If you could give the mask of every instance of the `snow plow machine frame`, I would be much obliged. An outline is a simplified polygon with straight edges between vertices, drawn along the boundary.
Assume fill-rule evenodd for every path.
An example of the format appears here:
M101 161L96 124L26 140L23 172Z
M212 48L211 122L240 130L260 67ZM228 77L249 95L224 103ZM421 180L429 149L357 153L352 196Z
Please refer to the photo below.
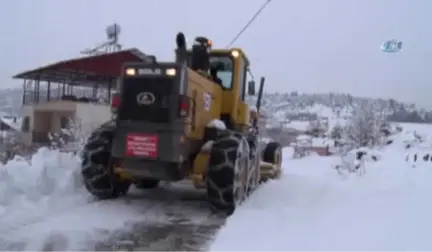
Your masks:
M265 144L260 141L258 121L264 82L264 78L261 78L256 110L251 110L245 101L246 89L248 95L255 95L255 84L253 80L246 83L246 79L249 63L245 53L240 49L212 49L211 41L203 37L197 37L191 50L187 49L185 36L180 32L176 38L177 45L175 62L157 62L155 56L149 56L147 62L143 61L126 63L111 104L113 119L92 132L83 149L82 174L87 190L99 199L111 199L126 194L132 184L141 189L149 189L158 187L160 181L175 181L190 179L196 188L205 189L210 209L219 214L230 215L257 187L263 181L280 178L281 173L282 151L279 143L273 142Z

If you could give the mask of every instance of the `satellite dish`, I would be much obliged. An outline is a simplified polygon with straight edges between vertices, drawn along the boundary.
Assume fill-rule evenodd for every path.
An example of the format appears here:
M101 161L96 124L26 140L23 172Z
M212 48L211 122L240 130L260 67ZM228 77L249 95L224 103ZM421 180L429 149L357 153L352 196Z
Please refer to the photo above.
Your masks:
M92 48L81 51L82 54L91 55L98 55L111 52L115 52L121 50L121 46L118 42L119 36L121 30L120 26L116 23L113 24L108 26L105 31L108 40Z
M117 39L119 34L120 34L121 29L119 24L114 23L106 28L106 32L107 38L111 40L113 39Z

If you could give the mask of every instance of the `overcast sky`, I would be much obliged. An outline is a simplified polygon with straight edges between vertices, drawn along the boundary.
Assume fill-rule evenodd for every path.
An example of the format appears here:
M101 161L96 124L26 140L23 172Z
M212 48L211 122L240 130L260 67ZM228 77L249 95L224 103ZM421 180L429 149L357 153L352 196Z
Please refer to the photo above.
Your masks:
M250 59L255 76L265 75L267 79L266 89L270 91L331 92L347 92L354 95L387 98L392 97L432 108L432 0L274 0L234 45L244 48ZM36 66L79 55L79 50L96 45L105 39L105 26L117 21L121 26L120 42L126 47L136 47L147 53L155 54L159 59L172 60L176 33L182 30L191 41L195 35L205 35L214 41L215 46L225 47L265 0L126 0L13 0L0 2L0 17L3 33L0 43L0 80L3 87L21 86L20 82L11 80L11 75ZM380 51L380 45L383 41L394 38L404 42L403 53L387 54Z

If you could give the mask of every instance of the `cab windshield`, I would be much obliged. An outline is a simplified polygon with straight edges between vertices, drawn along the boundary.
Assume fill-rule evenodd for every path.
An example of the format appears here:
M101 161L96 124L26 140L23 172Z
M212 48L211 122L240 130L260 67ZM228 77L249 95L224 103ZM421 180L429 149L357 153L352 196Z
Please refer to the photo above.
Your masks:
M210 65L213 66L218 66L217 77L221 80L222 86L225 89L231 89L232 87L233 73L233 62L230 56L211 56L210 59Z
M218 70L217 71L216 75L220 80L223 89L231 89L233 85L233 61L230 55L226 55L220 54L219 55L213 54L215 55L210 55L210 66L216 66ZM190 65L191 59L191 54L189 54L188 60L188 64Z

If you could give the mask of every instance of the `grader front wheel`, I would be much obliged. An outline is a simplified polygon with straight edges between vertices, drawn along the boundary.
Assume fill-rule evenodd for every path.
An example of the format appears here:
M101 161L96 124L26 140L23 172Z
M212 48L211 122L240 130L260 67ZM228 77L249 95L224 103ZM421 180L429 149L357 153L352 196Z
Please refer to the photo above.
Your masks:
M252 193L259 185L261 179L260 168L260 159L261 161L260 153L258 147L259 146L258 142L258 138L252 135L247 138L250 149L249 154L250 152L250 166L251 166L249 170L249 182L247 190L248 195Z

